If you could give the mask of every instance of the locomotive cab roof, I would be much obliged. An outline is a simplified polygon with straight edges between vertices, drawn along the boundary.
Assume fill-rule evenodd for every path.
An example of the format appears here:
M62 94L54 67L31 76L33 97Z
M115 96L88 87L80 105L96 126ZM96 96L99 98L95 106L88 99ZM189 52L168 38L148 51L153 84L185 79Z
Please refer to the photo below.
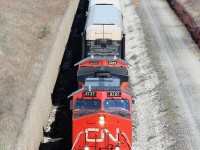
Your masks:
M102 90L100 91L105 90L111 90L115 89L116 90L120 90L120 80L117 78L87 78L85 82L84 90Z
M131 96L132 96L132 93L131 92L120 87L120 80L117 78L87 78L85 83L84 88L82 88L76 91L70 95L69 94L68 98L80 92L87 91L120 91L125 93Z

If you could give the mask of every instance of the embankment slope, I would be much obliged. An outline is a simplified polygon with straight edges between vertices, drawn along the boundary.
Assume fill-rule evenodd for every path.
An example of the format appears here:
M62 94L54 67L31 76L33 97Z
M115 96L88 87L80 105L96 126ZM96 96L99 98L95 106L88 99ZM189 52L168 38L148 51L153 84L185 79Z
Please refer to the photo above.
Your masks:
M59 65L62 58L70 31L71 26L78 4L79 0L59 0L55 1L39 0L26 1L22 0L15 1L11 0L0 1L0 65L0 119L0 149L18 149L23 150L38 149L42 136L43 126L46 125L51 108L51 95L59 69Z

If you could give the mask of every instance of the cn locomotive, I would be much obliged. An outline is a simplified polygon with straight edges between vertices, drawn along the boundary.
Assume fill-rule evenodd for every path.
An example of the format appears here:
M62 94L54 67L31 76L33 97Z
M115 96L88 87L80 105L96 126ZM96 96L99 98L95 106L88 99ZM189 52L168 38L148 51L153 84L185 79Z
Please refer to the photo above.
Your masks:
M122 88L127 89L128 89L128 66L129 64L125 61L119 58L111 56L101 57L103 56L91 56L93 57L89 57L76 64L75 65L75 66L78 65L77 79L79 83L79 88L83 87L84 85L85 79L89 77L98 78L120 78L120 84Z
M77 78L79 90L76 91L68 97L72 97L71 103L72 115L72 150L130 150L132 146L132 93L128 91L128 69L129 65L125 60L125 35L123 31L123 22L121 13L119 0L90 0L87 15L87 19L84 32L82 34L82 60L74 65L78 67Z

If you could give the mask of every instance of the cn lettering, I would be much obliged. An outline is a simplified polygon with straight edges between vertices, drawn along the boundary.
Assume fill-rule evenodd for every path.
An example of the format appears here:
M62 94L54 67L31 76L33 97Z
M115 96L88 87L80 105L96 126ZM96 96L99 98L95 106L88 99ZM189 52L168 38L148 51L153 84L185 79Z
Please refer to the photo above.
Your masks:
M110 131L106 129L102 129L100 133L101 133L101 136L100 137L102 138L96 139L89 138L89 133L92 132L99 132L99 129L97 128L89 128L85 130L86 136L86 141L89 142L103 142L105 139L106 134L110 136L109 137L112 141L117 142L119 138L118 136L119 134L119 128L116 129L116 138L109 132Z

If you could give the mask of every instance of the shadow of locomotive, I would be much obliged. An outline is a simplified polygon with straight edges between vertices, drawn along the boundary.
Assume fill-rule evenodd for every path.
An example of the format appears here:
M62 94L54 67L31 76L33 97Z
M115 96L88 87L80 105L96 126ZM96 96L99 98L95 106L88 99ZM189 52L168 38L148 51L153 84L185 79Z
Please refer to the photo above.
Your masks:
M77 82L77 67L74 67L74 64L81 60L81 33L83 32L85 23L86 21L86 16L85 16L87 9L88 5L88 1L86 0L83 1L81 0L78 7L73 23L70 35L62 61L60 68L60 70L52 96L52 103L54 106L58 106L54 121L51 126L51 130L48 132L44 132L44 137L47 137L51 139L46 143L41 143L39 149L40 150L66 150L71 149L72 145L72 113L70 109L70 100L66 97L78 89Z

